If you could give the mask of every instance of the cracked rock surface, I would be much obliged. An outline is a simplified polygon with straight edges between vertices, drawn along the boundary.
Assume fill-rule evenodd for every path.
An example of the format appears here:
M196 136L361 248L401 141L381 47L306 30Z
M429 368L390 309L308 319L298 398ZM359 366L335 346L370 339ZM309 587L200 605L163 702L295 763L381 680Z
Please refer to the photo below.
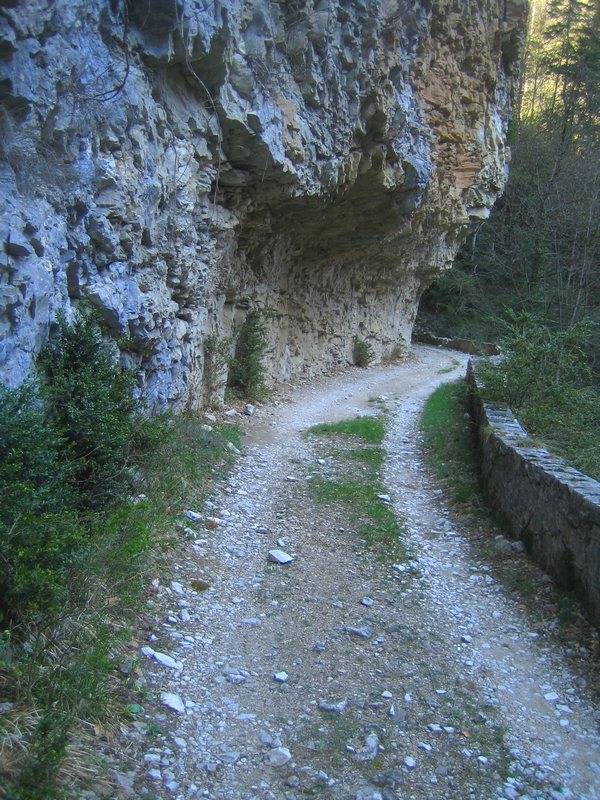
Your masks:
M413 360L396 366L346 372L291 391L288 402L266 404L246 424L246 447L231 475L211 496L208 513L217 515L220 524L205 531L196 521L197 541L183 546L158 597L153 631L142 657L148 681L144 722L152 724L153 736L129 732L118 769L125 797L293 800L313 796L344 800L502 799L589 800L600 796L598 711L586 685L586 665L567 660L564 648L496 580L487 560L454 517L423 463L418 426L422 405L435 386L464 372L464 355L418 347ZM399 561L393 553L368 549L355 533L343 526L337 510L315 505L308 491L307 478L332 468L319 449L319 438L301 436L310 425L374 412L369 397L385 395L388 415L384 482L392 505L403 520L408 556ZM267 559L270 550L283 549L293 560L287 563Z

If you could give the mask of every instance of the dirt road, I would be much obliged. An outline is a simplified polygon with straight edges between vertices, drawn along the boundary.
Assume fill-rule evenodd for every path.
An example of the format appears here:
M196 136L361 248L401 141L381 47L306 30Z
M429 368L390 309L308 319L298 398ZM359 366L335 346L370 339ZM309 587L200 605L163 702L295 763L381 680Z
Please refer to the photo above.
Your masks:
M548 632L540 629L494 578L485 557L468 542L423 463L417 422L424 401L437 385L464 373L465 356L420 346L411 362L399 366L349 371L290 392L289 400L260 408L247 424L244 452L229 478L204 508L194 510L212 522L188 522L195 533L158 598L161 615L141 657L149 680L145 712L155 736L132 739L129 765L120 770L124 796L224 800L330 798L334 800L576 798L600 798L598 715L583 679ZM311 425L373 412L372 398L382 396L389 416L384 480L393 505L405 525L408 556L398 563L395 555L369 550L336 510L316 504L310 490L310 478L335 470L335 453L324 456L318 439L301 435ZM294 557L288 566L268 562L267 552L275 547Z

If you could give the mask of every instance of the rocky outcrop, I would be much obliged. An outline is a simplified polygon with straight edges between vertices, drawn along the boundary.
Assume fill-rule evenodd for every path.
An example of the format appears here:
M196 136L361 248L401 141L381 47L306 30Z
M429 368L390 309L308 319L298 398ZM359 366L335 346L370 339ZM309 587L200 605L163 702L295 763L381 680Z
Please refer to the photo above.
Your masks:
M25 378L58 310L71 308L84 297L101 310L108 332L118 341L124 361L137 371L141 389L152 405L199 406L211 390L204 379L207 336L227 337L252 306L266 310L269 346L266 363L271 380L279 380L350 361L354 335L369 340L379 358L393 355L408 342L418 299L430 279L452 260L471 220L485 217L505 182L507 155L504 140L516 80L527 0L353 0L18 0L6 0L0 10L0 226L2 270L0 282L0 368L4 379L15 385Z

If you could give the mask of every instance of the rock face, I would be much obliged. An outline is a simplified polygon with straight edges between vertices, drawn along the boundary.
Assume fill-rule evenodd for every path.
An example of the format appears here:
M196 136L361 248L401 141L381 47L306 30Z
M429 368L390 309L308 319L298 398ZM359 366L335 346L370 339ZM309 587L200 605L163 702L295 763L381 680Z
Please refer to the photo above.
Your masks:
M419 296L432 277L451 262L471 220L484 218L504 185L507 156L504 139L516 82L527 8L526 0L245 0L6 0L0 10L0 224L2 269L0 275L0 371L12 385L24 380L59 308L68 311L84 298L101 310L109 334L118 340L123 360L137 371L142 392L153 406L196 406L215 399L215 342L231 335L250 307L264 308L269 344L265 367L275 381L351 361L354 336L369 340L378 358L392 355L408 342Z

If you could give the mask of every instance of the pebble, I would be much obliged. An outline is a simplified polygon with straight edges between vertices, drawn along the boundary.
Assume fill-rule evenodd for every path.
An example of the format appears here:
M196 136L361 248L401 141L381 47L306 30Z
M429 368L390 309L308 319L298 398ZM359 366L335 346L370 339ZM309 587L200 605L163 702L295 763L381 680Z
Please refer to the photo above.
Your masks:
M154 651L153 656L156 661L162 665L168 668L177 670L182 669L182 664L170 656L166 654L162 653L158 651Z
M176 581L171 581L170 583L170 587L172 591L176 593L181 595L184 594L184 589L181 583Z
M360 601L361 604L366 607L372 607L374 603L373 599L367 596L364 596Z
M405 757L404 762L405 766L409 769L413 769L416 768L417 764L416 760L412 757L408 756L409 757Z
M548 701L553 702L559 700L559 695L555 692L548 692L544 694L544 698Z
M366 625L364 626L344 626L344 631L350 634L358 637L367 639L373 637L373 631L371 627Z
M318 704L318 708L323 711L327 712L336 713L342 713L346 711L348 704L348 700L343 700L336 703L336 702L321 700Z
M383 800L383 796L379 790L373 787L366 787L359 789L356 795L356 800Z
M292 757L289 749L282 747L277 747L269 752L266 757L266 762L273 767L281 767L288 763Z
M288 675L285 671L281 671L277 673L275 673L273 677L276 682L283 683L287 682L289 676Z
M285 565L293 562L294 558L289 554L282 550L277 549L273 549L268 552L268 560L273 563L281 565Z
M185 510L182 515L191 521L196 522L201 522L203 519L203 515L197 512L190 510Z
M185 710L185 706L181 697L177 694L169 692L162 692L161 695L161 700L163 704L172 710L178 713L183 713Z
M377 757L380 747L380 740L376 733L372 732L365 737L364 746L357 752L356 757L362 761L372 761Z

